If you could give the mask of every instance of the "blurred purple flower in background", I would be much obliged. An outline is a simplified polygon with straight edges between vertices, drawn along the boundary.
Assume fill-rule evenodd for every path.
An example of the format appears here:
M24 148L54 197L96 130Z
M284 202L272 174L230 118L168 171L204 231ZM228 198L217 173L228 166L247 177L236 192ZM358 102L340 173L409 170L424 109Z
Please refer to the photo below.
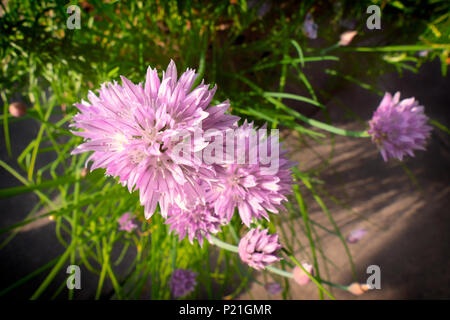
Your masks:
M196 282L197 273L190 270L184 269L177 269L173 271L170 281L170 286L171 292L174 298L182 297L186 295L194 290L197 283Z
M167 219L165 223L170 225L170 230L178 235L180 240L187 236L192 244L196 238L202 246L204 238L210 241L211 235L219 232L220 226L229 223L237 208L243 223L249 228L252 221L264 218L269 219L268 212L277 213L282 210L293 183L290 168L295 164L287 159L286 150L282 150L277 131L273 135L268 133L265 125L259 131L246 121L240 126L236 125L240 117L225 114L230 105L228 101L209 107L217 87L211 88L203 83L192 89L197 75L194 70L188 69L178 78L175 63L171 60L160 81L156 69L148 68L145 84L135 84L122 76L122 86L116 82L103 84L96 95L92 92L88 93L89 102L83 101L75 106L81 111L73 117L74 122L71 126L81 130L72 132L85 139L72 153L92 152L86 163L92 162L91 170L105 168L106 174L116 177L131 192L137 188L146 219L150 219L158 204L162 216ZM257 253L250 259L252 264L260 268L276 260L267 249L261 247L261 252ZM125 215L120 221L122 230L131 230L136 227ZM261 238L258 248L269 241L277 241L277 236L268 236L266 232ZM228 132L233 132L231 148L225 141L215 140L220 136L228 138ZM227 159L221 159L219 153L223 149ZM258 135L258 141L251 140Z
M240 240L238 248L239 254L242 261L255 269L259 270L281 259L281 258L277 256L277 251L282 248L278 240L278 234L268 235L268 229L261 230L259 229L252 229Z
M414 98L405 99L400 101L400 93L398 92L392 97L390 93L386 93L383 99L374 114L371 121L369 121L370 129L368 132L372 137L372 141L377 145L385 162L390 158L396 158L401 161L405 155L414 156L413 149L425 150L426 141L429 136L432 129L431 126L427 125L428 118L424 113L424 107L420 105Z
M362 229L356 229L351 232L347 238L347 242L351 243L355 243L362 239L367 233L367 230L360 228Z
M137 225L133 223L133 219L131 214L129 213L124 213L118 220L119 226L119 230L124 231L130 232L134 230L137 226Z
M255 0L251 0L247 1L247 8L250 9L257 8L257 15L259 18L263 18L270 10L272 6L271 2L266 0L261 1Z
M356 20L352 18L352 19L349 18L347 19L340 20L340 21L339 25L347 29L355 29L356 25Z
M316 39L317 37L318 25L314 22L313 17L310 13L307 13L306 17L305 18L303 26L303 30L307 37L311 39Z
M273 282L271 283L269 283L265 284L264 288L265 288L268 294L273 295L274 295L282 291L282 289L279 283Z

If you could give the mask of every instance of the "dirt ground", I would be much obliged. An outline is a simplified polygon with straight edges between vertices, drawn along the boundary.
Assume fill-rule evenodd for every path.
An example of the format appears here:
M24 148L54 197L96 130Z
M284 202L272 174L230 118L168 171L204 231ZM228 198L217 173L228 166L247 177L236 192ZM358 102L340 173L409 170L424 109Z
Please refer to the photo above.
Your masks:
M378 265L381 270L381 290L373 290L357 297L338 289L332 291L337 299L450 299L450 204L449 169L450 147L448 135L439 129L435 129L426 152L418 152L415 157L404 162L418 180L416 185L398 162L384 162L375 146L367 139L358 138L336 137L334 155L328 167L321 172L320 179L324 181L327 192L351 208L347 209L326 198L326 203L345 237L355 228L364 228L369 232L361 241L349 245L359 282L365 282L369 276L365 269L370 265ZM429 116L449 126L449 81L441 76L438 64L429 64L418 74L407 74L402 78L394 74L386 75L379 80L382 88L390 92L401 91L403 98L413 96L421 102ZM363 120L369 119L382 98L354 85L350 85L327 104L332 122L339 127L350 130L361 130L365 125L348 117L349 111ZM322 276L336 283L348 285L353 282L350 264L341 241L335 236L316 228L321 240L322 249L328 259L329 277L319 254ZM299 162L299 168L306 170L317 168L320 164L317 153L326 158L330 151L330 143L320 144L309 141L314 151L299 142L298 136L288 132L286 142L293 151L293 159ZM312 282L302 287L290 280L292 299L318 299L318 290ZM309 193L303 189L311 218L332 230L332 225ZM250 291L255 299L279 299L282 295L269 296L261 286L253 284ZM298 230L301 242L307 244L307 239L302 231ZM240 299L249 299L249 294L241 294ZM297 258L306 260L300 253ZM259 274L257 280L264 280Z

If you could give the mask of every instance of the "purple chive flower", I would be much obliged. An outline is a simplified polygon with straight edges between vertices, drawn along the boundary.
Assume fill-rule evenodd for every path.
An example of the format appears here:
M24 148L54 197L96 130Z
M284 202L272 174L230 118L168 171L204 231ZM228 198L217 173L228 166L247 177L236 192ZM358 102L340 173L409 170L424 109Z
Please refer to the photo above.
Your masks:
M119 226L119 230L124 231L130 232L137 228L137 225L133 223L133 219L131 214L129 213L124 213L118 220Z
M292 273L294 278L295 282L302 286L308 284L311 280L311 279L305 271L298 266L295 266ZM302 265L305 270L314 277L314 269L312 265L306 262L303 262Z
M177 269L173 271L170 281L170 286L171 292L174 298L182 297L186 295L194 290L197 283L196 282L197 273L191 271L186 269Z
M185 210L176 205L169 206L168 214L168 218L165 223L170 225L170 231L174 231L179 237L181 241L187 234L189 239L192 244L194 239L197 239L201 247L203 244L203 239L205 238L210 242L210 235L220 232L221 218L215 213L213 203L207 199L211 193L206 190L207 200L203 204L201 200L197 200L187 205Z
M380 104L374 114L371 121L369 121L370 129L368 132L372 137L372 141L377 145L385 162L390 158L396 158L401 161L406 154L414 157L413 150L418 149L425 150L426 141L429 136L432 129L427 123L428 118L424 113L424 107L420 105L414 98L405 99L400 101L400 93L398 92L392 97L390 93L386 93Z
M281 258L277 256L277 251L282 248L278 241L278 234L268 235L268 229L263 230L257 229L252 229L240 240L238 248L239 255L242 261L255 269L260 270L273 263L280 260Z
M282 291L282 289L279 283L274 282L272 283L267 283L264 287L269 295L274 295Z
M352 231L347 238L347 242L350 243L356 243L360 240L367 234L367 230L363 229L356 229Z
M353 39L357 34L357 31L353 30L352 30L344 32L340 36L340 41L337 43L341 46L346 46L350 44Z
M255 0L251 0L247 2L247 5L248 9L257 8L257 16L260 18L262 18L270 11L271 7L272 6L270 1L265 1L261 3L260 1Z
M266 145L269 151L272 146L272 137L260 140L258 144L252 145L249 140L249 135L255 132L252 123L248 124L245 122L242 126L238 128L236 136L246 137L245 151L246 155L254 154L257 155L253 165L248 158L244 163L240 165L236 158L233 163L225 165L216 170L220 181L218 186L215 190L217 197L214 204L216 213L227 221L230 221L237 207L242 221L249 228L252 220L263 217L269 220L267 210L273 213L277 213L283 208L282 202L288 200L285 196L291 191L292 178L290 170L294 163L287 160L285 150L281 150L281 146L277 143L274 148L279 148L278 154L268 155L268 159L263 159L267 162L272 161L276 161L278 167L272 171L263 171L269 167L264 166L258 149L261 144ZM239 151L235 153L237 157L242 156Z
M141 204L145 206L145 218L150 218L159 202L162 216L166 216L169 204L176 203L183 206L183 202L203 196L197 180L209 181L215 177L214 170L204 165L193 157L184 157L180 160L179 147L185 145L193 146L191 154L200 151L208 145L201 132L210 128L221 130L229 127L237 121L237 117L224 114L229 106L228 100L214 107L209 106L217 87L211 89L202 82L198 87L191 89L197 76L194 70L188 69L178 78L175 64L172 60L160 81L156 69L148 68L145 84L135 84L122 76L122 86L115 82L102 84L97 96L92 91L88 93L89 103L83 100L81 104L74 104L81 112L74 116L74 123L70 126L84 130L72 132L84 138L84 142L75 149L72 154L93 151L86 163L93 161L91 169L105 168L107 175L118 177L121 183L131 191L135 188L139 190ZM194 134L194 139L187 144L183 138L186 133Z
M303 30L307 37L311 39L316 39L317 37L318 25L314 22L313 17L310 13L307 13L306 17L305 18L303 26Z

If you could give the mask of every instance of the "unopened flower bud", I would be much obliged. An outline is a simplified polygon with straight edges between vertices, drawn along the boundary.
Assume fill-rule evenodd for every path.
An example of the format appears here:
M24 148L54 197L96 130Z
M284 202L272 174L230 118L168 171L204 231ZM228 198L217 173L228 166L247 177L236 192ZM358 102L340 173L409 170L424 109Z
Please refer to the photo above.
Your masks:
M13 117L21 117L25 115L26 113L26 108L24 104L20 102L14 102L9 105L9 111Z
M356 229L351 232L347 238L347 242L350 243L356 243L360 240L367 234L367 230L360 228L362 229Z
M342 33L340 37L339 45L341 46L345 46L349 45L353 38L356 36L357 32L358 31L347 31L343 33Z
M355 295L361 295L370 289L368 285L367 284L353 283L348 287L348 291Z
M271 283L269 283L265 284L264 288L265 288L268 294L273 295L274 295L282 291L282 289L279 283L273 282Z

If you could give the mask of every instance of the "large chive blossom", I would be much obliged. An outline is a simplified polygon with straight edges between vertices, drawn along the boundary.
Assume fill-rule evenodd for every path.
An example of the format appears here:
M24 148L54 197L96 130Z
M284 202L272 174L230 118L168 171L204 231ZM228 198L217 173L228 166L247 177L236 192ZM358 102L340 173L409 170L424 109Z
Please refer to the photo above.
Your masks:
M269 220L267 211L274 213L278 213L282 208L282 202L287 200L286 196L291 190L292 179L290 168L294 163L287 160L285 155L286 151L281 149L279 142L271 136L259 138L258 134L256 145L250 141L250 135L254 134L255 130L252 123L243 122L245 123L236 130L236 145L239 139L245 139L245 153L242 153L236 148L234 163L224 165L216 170L220 181L218 186L215 190L217 193L217 199L215 202L215 210L218 215L223 216L230 221L237 207L241 220L248 228L253 219L258 220L263 217ZM262 157L261 149L267 149L267 156ZM239 161L238 158L244 155L248 158L244 161ZM256 155L254 162L249 159L252 154ZM270 148L277 148L277 154ZM263 132L267 131L263 128ZM272 145L276 141L278 143Z
M401 161L405 155L414 156L413 150L425 150L426 141L429 136L432 129L431 126L427 125L428 118L424 113L424 108L413 98L404 99L400 101L400 93L398 92L392 97L390 93L386 93L380 104L369 122L370 128L368 132L372 137L372 141L377 145L384 160L387 161L391 158L396 158Z
M282 248L278 240L278 234L268 235L268 229L263 230L257 229L252 229L240 240L238 248L239 255L242 261L252 267L258 270L262 269L271 264L282 259L277 254L278 250Z
M194 290L197 283L196 282L197 273L191 271L186 269L177 269L173 271L170 281L170 286L171 292L174 298L177 298L185 296Z
M121 183L131 191L135 188L139 190L140 200L145 209L146 218L152 216L159 202L162 215L166 217L169 204L177 203L181 207L185 207L183 203L203 196L198 181L208 181L214 178L215 171L193 157L180 157L179 151L192 146L191 153L198 152L208 145L202 134L203 130L214 128L220 130L230 128L239 118L224 114L230 104L226 101L211 108L210 103L216 90L202 83L198 87L191 89L197 76L194 70L188 69L178 79L176 65L172 60L160 79L156 70L149 67L147 73L145 84L135 84L122 76L122 86L116 82L103 84L97 95L92 92L88 94L89 101L74 105L81 111L75 117L72 126L83 131L73 132L86 140L74 150L72 154L94 151L88 160L93 162L91 169L105 168L107 175L119 177ZM186 142L183 138L187 133L194 135L192 141Z

